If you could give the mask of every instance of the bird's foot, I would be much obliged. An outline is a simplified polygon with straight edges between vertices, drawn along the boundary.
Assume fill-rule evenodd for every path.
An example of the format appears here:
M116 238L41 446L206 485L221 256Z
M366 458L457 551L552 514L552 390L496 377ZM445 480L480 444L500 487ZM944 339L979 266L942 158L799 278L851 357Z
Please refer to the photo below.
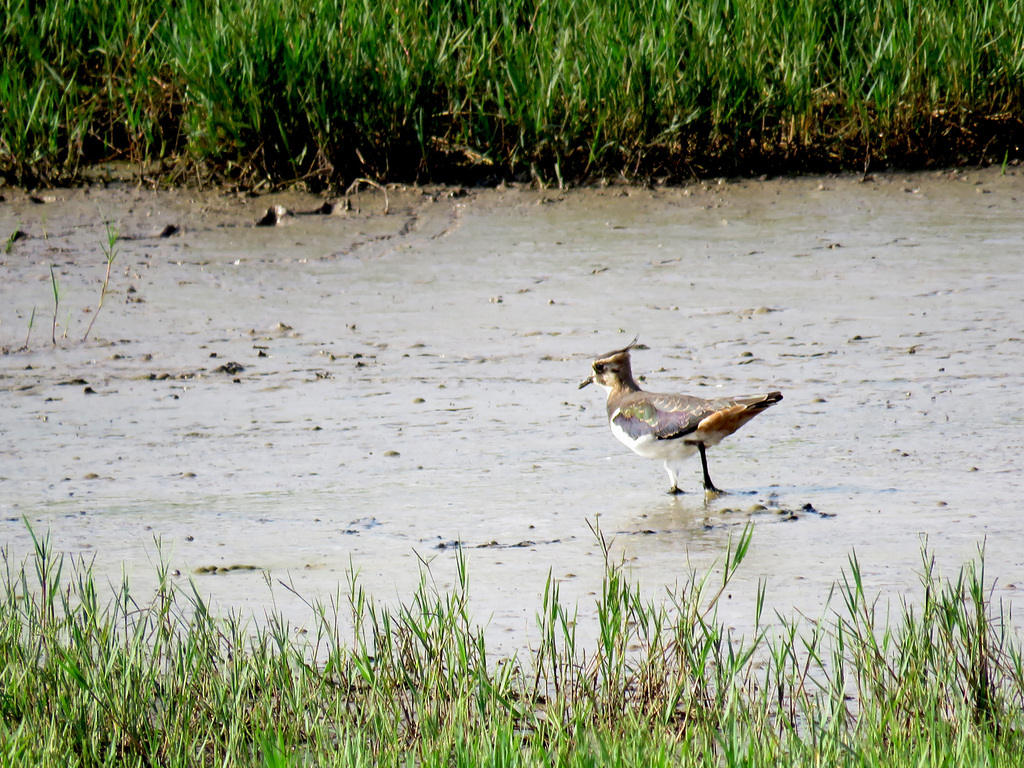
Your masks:
M686 493L680 489L675 485L666 492L670 495L678 495Z
M705 500L714 500L729 495L728 492L719 489L712 485L705 485Z

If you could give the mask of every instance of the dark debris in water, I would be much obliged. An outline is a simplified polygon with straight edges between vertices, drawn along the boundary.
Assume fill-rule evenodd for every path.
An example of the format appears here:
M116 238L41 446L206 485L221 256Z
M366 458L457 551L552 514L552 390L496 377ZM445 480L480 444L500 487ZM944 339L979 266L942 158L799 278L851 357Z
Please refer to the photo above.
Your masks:
M808 502L796 508L779 505L777 500L772 494L767 500L767 504L757 502L746 509L724 507L714 512L714 517L703 520L700 525L701 529L707 531L741 525L752 519L767 519L779 522L795 522L809 515L825 518L836 517L835 513L824 512L817 509L812 503ZM649 536L662 534L681 533L682 529L658 529L644 528L635 530L618 530L615 535L630 536Z
M433 548L439 550L456 549L464 547L473 546L478 549L522 549L545 545L561 543L563 539L553 539L544 541L524 540L509 544L503 544L495 540L475 545L471 545L457 540L439 541Z
M727 507L720 509L719 514L745 514L749 516L760 515L769 515L786 521L799 519L805 515L815 515L822 518L834 517L836 514L819 511L812 503L808 502L796 508L781 506L774 497L769 497L767 504L757 503L745 510Z
M342 533L348 535L356 535L360 533L368 531L381 525L380 521L373 517L365 517L351 521L345 529L342 529Z
M233 361L224 364L214 369L214 373L222 373L230 375L236 375L244 371L245 367L238 363Z
M227 566L201 566L195 569L194 573L198 575L220 574L238 571L259 571L263 569L258 566L249 564L234 564Z
M197 378L202 374L192 371L186 371L177 374L167 373L169 372L157 373L151 373L144 377L149 380L154 381L181 380L189 380Z

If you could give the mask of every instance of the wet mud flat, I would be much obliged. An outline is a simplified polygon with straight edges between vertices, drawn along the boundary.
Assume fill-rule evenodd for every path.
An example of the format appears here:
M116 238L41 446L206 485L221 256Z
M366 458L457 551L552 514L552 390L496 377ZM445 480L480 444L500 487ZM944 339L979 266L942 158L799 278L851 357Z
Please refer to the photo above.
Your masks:
M273 606L301 625L310 610L281 580L306 598L344 596L353 567L370 593L385 601L408 597L427 562L439 589L453 583L457 550L467 553L474 609L502 648L526 644L549 572L581 613L581 634L603 571L595 524L649 595L720 562L730 537L750 520L756 525L752 549L730 592L728 619L741 630L750 623L758 580L765 580L770 607L815 616L855 550L869 590L897 597L916 586L923 541L950 575L983 545L996 597L1015 604L1024 581L1020 510L1024 369L1024 181L1015 169L975 171L715 183L668 189L609 188L565 192L514 188L368 191L324 209L322 198L294 194L254 197L140 190L124 186L46 192L0 191L3 284L0 305L0 536L14 562L32 551L24 518L69 556L83 557L114 582L125 571L144 595L161 556L183 584L189 577L222 608L260 615ZM680 497L669 496L662 466L631 454L609 434L601 391L576 389L593 359L637 335L632 365L647 389L712 396L782 390L786 399L709 453L712 478L731 495L706 503L695 458ZM86 342L105 271L106 221L115 222L120 235L109 291ZM54 347L52 264L59 285Z

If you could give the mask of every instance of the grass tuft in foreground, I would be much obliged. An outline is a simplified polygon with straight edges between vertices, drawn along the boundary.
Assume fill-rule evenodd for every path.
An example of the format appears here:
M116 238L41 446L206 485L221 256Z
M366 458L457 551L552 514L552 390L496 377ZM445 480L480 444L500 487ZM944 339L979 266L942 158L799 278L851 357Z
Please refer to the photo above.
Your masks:
M855 556L836 586L837 605L818 621L764 620L765 589L759 586L753 637L737 638L718 620L717 607L751 544L751 526L730 544L717 570L691 575L658 602L648 599L613 559L601 531L595 531L607 561L598 601L595 647L582 647L577 638L577 613L561 602L557 582L548 578L538 619L538 639L530 658L495 659L488 656L483 632L470 618L467 562L458 554L458 583L449 593L437 590L425 565L420 585L407 603L388 609L372 600L352 575L345 601L311 604L315 616L307 632L298 632L273 612L260 623L213 616L194 584L178 588L161 565L156 592L141 600L125 581L104 600L87 563L66 564L47 537L35 537L35 555L19 567L4 556L0 620L0 762L6 765L552 765L993 765L1018 766L1024 759L1024 662L1001 607L992 605L985 581L983 553L953 580L942 580L925 550L920 592L891 611L866 596Z

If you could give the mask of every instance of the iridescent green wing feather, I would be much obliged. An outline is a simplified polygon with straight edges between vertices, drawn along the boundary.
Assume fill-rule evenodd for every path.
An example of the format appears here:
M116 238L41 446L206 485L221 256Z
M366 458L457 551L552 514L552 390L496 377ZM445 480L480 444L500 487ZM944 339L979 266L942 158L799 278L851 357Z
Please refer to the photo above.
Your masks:
M694 397L671 395L657 395L651 394L644 398L623 403L612 422L635 440L650 433L659 439L672 439L681 437L694 431L702 420L717 409L712 402Z

